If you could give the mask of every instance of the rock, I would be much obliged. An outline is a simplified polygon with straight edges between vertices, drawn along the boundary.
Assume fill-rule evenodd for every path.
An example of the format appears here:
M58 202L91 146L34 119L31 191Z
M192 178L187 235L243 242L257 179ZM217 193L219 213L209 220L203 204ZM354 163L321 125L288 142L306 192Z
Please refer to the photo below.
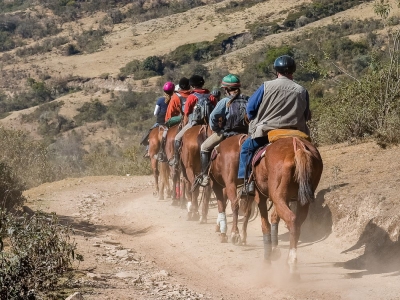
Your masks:
M84 300L83 296L78 292L75 292L75 293L66 298L65 300Z
M102 278L102 275L93 273L87 273L87 277L91 278L92 279L97 281L101 281L105 279Z
M120 257L120 258L127 257L128 255L128 250L124 249L126 250L119 250L115 252L115 256Z
M121 242L109 240L103 240L103 243L113 245L119 245L120 243Z
M136 279L140 277L140 276L137 272L133 271L122 271L124 272L120 272L116 274L115 273L115 277L122 278L134 278Z

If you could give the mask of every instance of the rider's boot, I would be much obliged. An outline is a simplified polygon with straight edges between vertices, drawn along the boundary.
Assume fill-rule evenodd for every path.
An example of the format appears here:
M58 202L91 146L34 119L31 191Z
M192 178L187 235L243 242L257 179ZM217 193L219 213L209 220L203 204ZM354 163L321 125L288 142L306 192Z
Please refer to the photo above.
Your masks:
M149 154L149 145L146 146L145 154L142 156L145 158L150 157Z
M255 194L255 184L254 180L249 181L251 182L245 182L244 186L241 193L241 197L254 196Z
M204 187L208 185L209 184L209 180L208 171L210 159L210 152L206 152L202 151L200 153L201 163L202 173L202 177L200 183L200 185Z
M177 168L179 163L179 150L181 146L181 140L175 140L174 149L174 157L170 162L169 160L169 165L171 166L175 166L175 168Z

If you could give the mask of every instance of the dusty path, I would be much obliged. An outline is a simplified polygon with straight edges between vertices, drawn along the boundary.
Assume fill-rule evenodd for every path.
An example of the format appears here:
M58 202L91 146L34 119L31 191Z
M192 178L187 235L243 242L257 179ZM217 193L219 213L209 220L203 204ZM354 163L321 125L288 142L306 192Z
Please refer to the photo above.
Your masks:
M216 208L211 208L207 225L186 221L186 211L170 206L169 201L157 201L151 194L151 177L88 177L80 179L71 179L44 185L26 192L29 207L58 212L62 220L70 222L75 229L80 253L84 255L85 261L79 267L83 275L80 281L85 283L83 288L77 285L77 289L83 292L85 299L301 299L399 299L400 289L398 282L400 270L360 269L364 249L340 254L352 245L341 242L332 235L308 235L304 230L298 252L299 268L302 280L298 283L289 283L284 260L287 254L287 232L282 223L280 227L281 258L268 268L263 262L262 238L259 218L249 224L248 245L239 247L231 244L220 244L215 229ZM153 284L147 279L152 277Z

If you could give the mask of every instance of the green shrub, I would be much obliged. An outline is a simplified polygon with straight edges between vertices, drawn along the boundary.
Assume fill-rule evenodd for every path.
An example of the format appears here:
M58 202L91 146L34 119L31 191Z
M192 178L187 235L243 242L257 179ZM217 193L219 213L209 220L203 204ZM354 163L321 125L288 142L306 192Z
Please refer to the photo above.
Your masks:
M157 56L149 56L142 62L136 59L126 64L126 66L120 69L119 77L125 79L128 75L133 75L136 80L144 79L147 78L160 75L163 75L164 66L163 62L161 58Z
M50 161L47 146L43 142L33 140L26 132L9 130L0 127L0 152L2 153L3 161L10 169L11 173L11 178L15 178L23 187L29 188L54 179L53 167Z
M43 297L56 288L61 276L69 271L75 258L78 260L84 259L81 255L75 254L76 244L71 240L72 230L60 224L55 214L47 215L39 212L30 217L25 215L21 218L0 211L0 240L6 241L8 245L5 249L1 249L0 256L0 299L37 299Z
M81 125L85 123L92 122L94 122L102 120L107 111L107 107L103 104L97 99L84 103L81 107L77 109L79 113L74 117L75 121L76 121L77 125Z
M371 72L363 77L359 82L355 82L343 84L338 94L324 99L324 105L320 106L318 127L320 142L327 143L334 143L367 137L373 137L380 143L400 143L400 125L399 121L400 97L400 90L397 88L399 79L393 72L389 66L382 66L380 70L376 72ZM390 87L390 93L385 92L387 87Z
M77 42L77 48L81 51L88 53L92 53L98 51L104 44L104 40L103 36L109 32L108 30L102 27L97 30L90 29L85 31L81 34L75 38ZM68 55L73 55L70 50ZM72 52L74 52L73 50L72 48Z
M66 56L69 56L79 54L80 52L76 45L72 44L68 44L65 48L64 52Z

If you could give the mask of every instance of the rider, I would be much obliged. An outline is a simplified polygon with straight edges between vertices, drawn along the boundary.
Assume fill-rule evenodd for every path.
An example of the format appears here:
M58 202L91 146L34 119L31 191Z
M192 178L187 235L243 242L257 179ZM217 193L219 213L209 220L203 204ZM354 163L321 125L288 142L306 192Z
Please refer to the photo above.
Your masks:
M181 130L175 137L174 152L174 158L170 161L170 165L178 166L179 158L179 149L181 145L183 135L187 130L195 125L200 125L204 123L201 121L193 121L193 113L197 103L198 103L199 99L207 98L211 105L214 106L218 103L216 99L213 95L211 95L209 90L203 88L205 82L203 77L199 75L192 75L189 80L189 84L193 92L189 95L185 104L183 116L184 116L183 124L185 125Z
M175 89L175 93L174 93L168 106L165 118L166 123L172 117L181 115L183 116L184 107L187 99L188 97L191 93L190 88L189 79L185 77L184 77L180 79L179 83L176 87L179 89Z
M202 186L208 185L209 181L208 171L210 160L211 150L227 137L235 134L248 132L248 126L245 119L246 113L246 106L248 101L248 97L241 94L240 86L241 87L240 79L235 75L229 74L222 79L221 88L224 89L226 97L219 101L215 108L211 113L209 122L210 126L214 133L210 136L202 143L200 155L202 170L202 178L200 184Z
M167 110L168 104L170 102L172 94L173 94L175 87L174 83L170 82L166 82L163 87L164 96L158 98L155 107L154 111L154 115L156 118L156 123L151 127L147 133L143 138L140 144L145 145L146 145L146 152L145 157L148 157L148 146L149 148L148 139L149 135L152 129L165 124L165 118Z
M167 109L165 117L165 125L170 126L168 124L171 119L172 118L183 114L184 107L188 97L191 93L190 88L189 81L186 77L180 78L179 84L175 86L175 91L172 96ZM166 161L167 159L165 152L165 146L168 129L166 128L163 132L161 143L161 145L157 159L161 161Z
M277 58L274 63L274 68L277 73L277 79L264 82L250 98L247 107L247 114L250 121L249 130L249 136L241 147L238 175L238 180L243 179L245 184L242 190L242 196L253 195L255 190L254 181L247 184L245 180L249 175L248 167L256 150L268 143L268 138L267 133L274 129L296 129L308 134L310 133L305 121L311 120L311 113L309 107L309 95L306 89L293 81L293 74L296 70L296 65L294 59L286 54Z

